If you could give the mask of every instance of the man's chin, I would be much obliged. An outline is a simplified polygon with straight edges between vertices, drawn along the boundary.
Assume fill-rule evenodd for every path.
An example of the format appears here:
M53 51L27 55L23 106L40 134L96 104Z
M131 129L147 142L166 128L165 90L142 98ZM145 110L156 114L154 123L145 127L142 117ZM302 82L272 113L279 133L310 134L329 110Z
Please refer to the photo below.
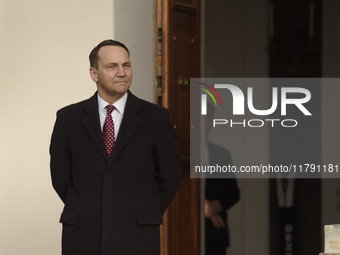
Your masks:
M114 91L113 94L120 95L122 96L128 91L129 87L123 87L125 88L120 88L119 90L119 88Z

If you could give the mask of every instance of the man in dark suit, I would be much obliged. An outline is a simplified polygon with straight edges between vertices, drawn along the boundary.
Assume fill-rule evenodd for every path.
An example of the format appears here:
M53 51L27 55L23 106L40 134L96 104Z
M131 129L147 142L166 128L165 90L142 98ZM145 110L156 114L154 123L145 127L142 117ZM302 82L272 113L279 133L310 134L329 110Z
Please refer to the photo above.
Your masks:
M238 202L240 198L240 194L236 180L232 173L228 173L224 178L217 179L207 178L205 180L205 216L206 220L205 229L205 255L226 255L226 248L230 246L229 239L229 231L227 221L227 210L231 208L234 204ZM214 107L209 103L207 109L208 113L205 118L205 142L206 140L205 157L206 165L216 165L225 166L232 165L232 159L229 150L226 149L207 141L207 137L210 130L211 130L214 117Z
M129 90L132 80L132 71L128 49L122 43L107 39L93 49L90 55L90 74L97 87L97 92L89 99L66 107L58 111L50 145L52 185L65 205L60 220L63 224L62 243L62 255L133 255L137 254L158 255L160 251L160 238L159 227L162 222L162 216L181 185L180 159L177 146L177 135L169 119L169 113L166 109L137 98Z
M227 210L231 208L236 203L237 203L240 197L237 183L233 175L228 176L228 178L215 179L207 178L205 181L205 215L206 219L205 230L205 237L206 255L226 255L226 248L230 246L229 239L229 231L227 221ZM213 165L219 164L221 166L227 166L232 164L231 157L229 151L221 147L211 143L207 143L207 148L209 156L209 162Z

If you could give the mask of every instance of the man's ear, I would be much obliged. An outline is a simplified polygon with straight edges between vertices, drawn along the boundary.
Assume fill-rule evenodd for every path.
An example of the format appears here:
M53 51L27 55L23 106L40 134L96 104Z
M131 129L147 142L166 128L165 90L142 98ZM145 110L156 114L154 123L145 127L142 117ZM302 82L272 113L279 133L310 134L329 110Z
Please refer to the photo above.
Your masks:
M94 82L98 82L98 78L97 71L94 67L90 67L89 69L90 75L92 79Z

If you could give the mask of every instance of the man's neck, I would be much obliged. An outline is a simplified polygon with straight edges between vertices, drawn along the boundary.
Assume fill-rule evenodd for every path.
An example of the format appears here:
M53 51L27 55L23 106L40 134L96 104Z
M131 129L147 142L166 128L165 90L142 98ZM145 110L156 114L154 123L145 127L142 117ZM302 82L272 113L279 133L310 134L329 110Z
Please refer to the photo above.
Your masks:
M102 92L98 91L99 96L105 101L109 104L113 104L122 98L127 92L126 92L123 94L119 94L115 96L111 96L104 94L106 93L100 93Z

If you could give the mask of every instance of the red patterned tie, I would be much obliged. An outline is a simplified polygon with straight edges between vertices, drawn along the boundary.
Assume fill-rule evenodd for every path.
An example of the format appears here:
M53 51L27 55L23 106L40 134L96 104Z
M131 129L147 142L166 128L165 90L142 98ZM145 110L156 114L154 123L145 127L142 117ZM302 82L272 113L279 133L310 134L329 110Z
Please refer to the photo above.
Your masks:
M109 157L111 156L112 149L114 145L115 141L115 137L114 126L113 120L111 114L115 107L112 105L106 105L107 113L106 119L104 124L102 133L104 141L105 146Z

